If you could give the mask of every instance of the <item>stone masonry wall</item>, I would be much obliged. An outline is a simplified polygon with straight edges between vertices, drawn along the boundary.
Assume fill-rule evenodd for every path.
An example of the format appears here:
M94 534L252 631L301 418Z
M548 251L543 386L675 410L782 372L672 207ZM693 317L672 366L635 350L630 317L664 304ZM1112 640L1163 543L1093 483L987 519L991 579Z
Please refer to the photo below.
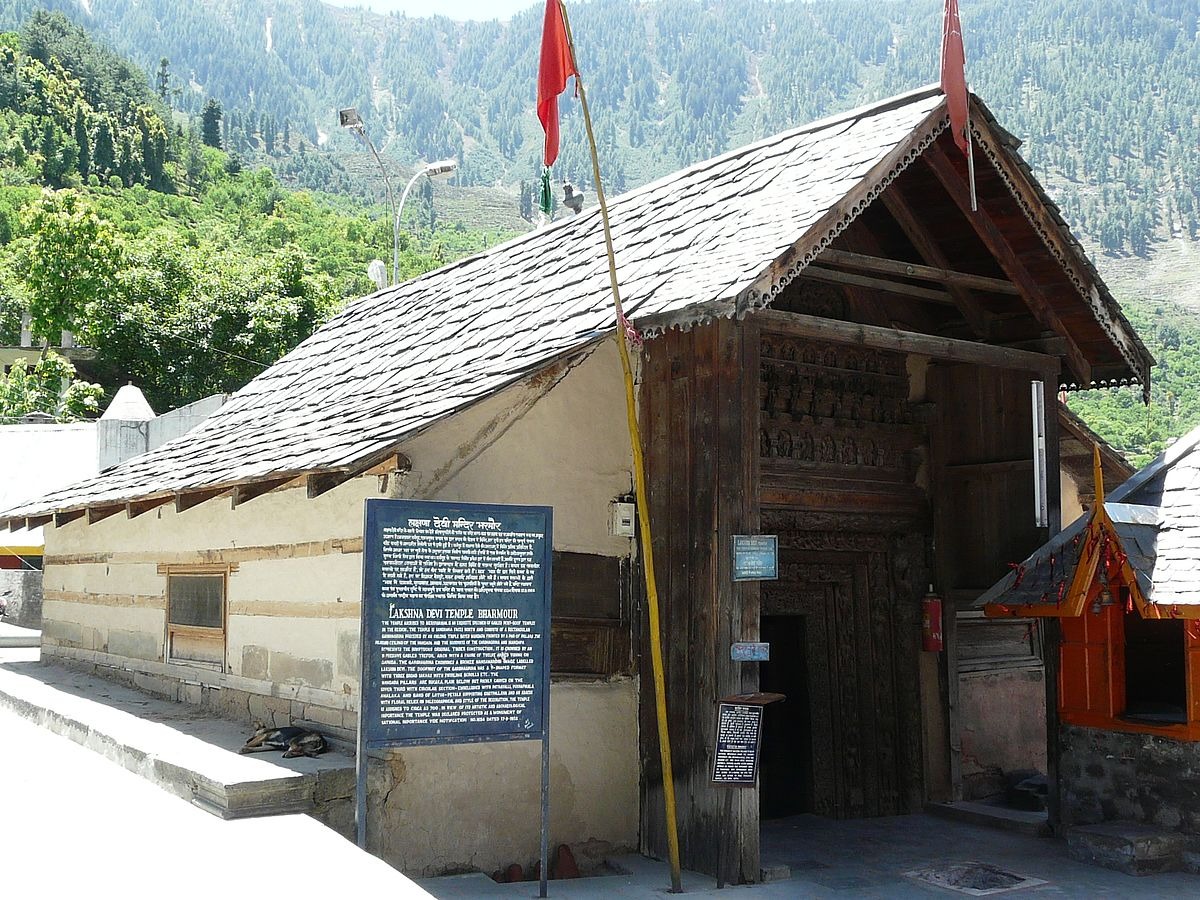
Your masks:
M1132 734L1066 725L1061 728L1062 752L1060 767L1063 825L1092 824L1113 820L1133 821L1195 836L1200 843L1200 744L1144 734Z
M0 569L0 604L4 609L4 621L25 628L40 629L42 622L43 572L39 570L17 569Z

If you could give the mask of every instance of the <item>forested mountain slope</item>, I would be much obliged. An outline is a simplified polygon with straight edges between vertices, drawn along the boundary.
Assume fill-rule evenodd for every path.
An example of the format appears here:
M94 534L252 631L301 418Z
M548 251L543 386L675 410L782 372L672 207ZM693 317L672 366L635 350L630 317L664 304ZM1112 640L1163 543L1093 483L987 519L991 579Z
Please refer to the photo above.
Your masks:
M316 141L349 139L335 133L335 108L353 105L361 108L378 142L405 161L455 155L464 160L458 183L476 185L532 180L541 136L532 109L541 12L536 7L503 24L378 15L330 7L308 0L0 0L0 27L16 27L36 5L62 9L154 72L167 57L172 103L193 114L212 95L228 109L231 149L289 130ZM810 4L771 0L653 0L581 0L570 7L613 189L620 190L741 143L826 114L935 80L941 0L819 0ZM1054 187L1076 225L1106 249L1144 253L1155 240L1200 234L1200 123L1194 113L1200 102L1200 0L962 0L971 82L1009 129L1026 140L1025 154ZM567 101L560 177L590 181L578 114Z

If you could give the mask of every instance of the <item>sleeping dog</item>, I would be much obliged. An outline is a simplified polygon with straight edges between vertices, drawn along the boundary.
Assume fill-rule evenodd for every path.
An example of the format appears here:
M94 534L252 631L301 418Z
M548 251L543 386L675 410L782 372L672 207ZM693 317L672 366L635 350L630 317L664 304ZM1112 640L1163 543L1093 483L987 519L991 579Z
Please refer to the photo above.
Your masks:
M276 750L283 750L283 758L291 758L303 756L315 757L327 750L328 746L323 736L317 732L294 726L279 728L271 728L260 725L254 734L239 751L243 754Z

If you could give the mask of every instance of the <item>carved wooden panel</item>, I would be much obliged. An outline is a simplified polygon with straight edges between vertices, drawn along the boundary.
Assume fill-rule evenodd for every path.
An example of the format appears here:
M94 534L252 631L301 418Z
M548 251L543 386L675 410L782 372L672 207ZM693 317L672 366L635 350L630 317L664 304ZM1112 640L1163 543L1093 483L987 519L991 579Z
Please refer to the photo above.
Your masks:
M925 428L916 421L909 399L909 383L904 355L865 348L820 343L776 334L762 334L760 341L760 455L764 460L859 480L911 481L918 459L914 451L925 444Z

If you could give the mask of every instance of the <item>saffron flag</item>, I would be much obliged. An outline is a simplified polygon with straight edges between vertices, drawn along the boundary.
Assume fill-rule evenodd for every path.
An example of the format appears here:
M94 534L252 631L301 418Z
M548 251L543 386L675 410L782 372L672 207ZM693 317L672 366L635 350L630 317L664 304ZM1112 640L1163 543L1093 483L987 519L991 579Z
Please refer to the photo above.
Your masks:
M559 0L547 0L544 21L538 78L537 113L545 132L544 163L546 167L552 166L559 153L559 133L558 96L565 90L569 76L578 76L568 41L565 24Z
M953 138L964 154L969 154L968 125L968 94L965 71L965 54L957 0L945 0L944 27L940 66L940 86L947 99Z

